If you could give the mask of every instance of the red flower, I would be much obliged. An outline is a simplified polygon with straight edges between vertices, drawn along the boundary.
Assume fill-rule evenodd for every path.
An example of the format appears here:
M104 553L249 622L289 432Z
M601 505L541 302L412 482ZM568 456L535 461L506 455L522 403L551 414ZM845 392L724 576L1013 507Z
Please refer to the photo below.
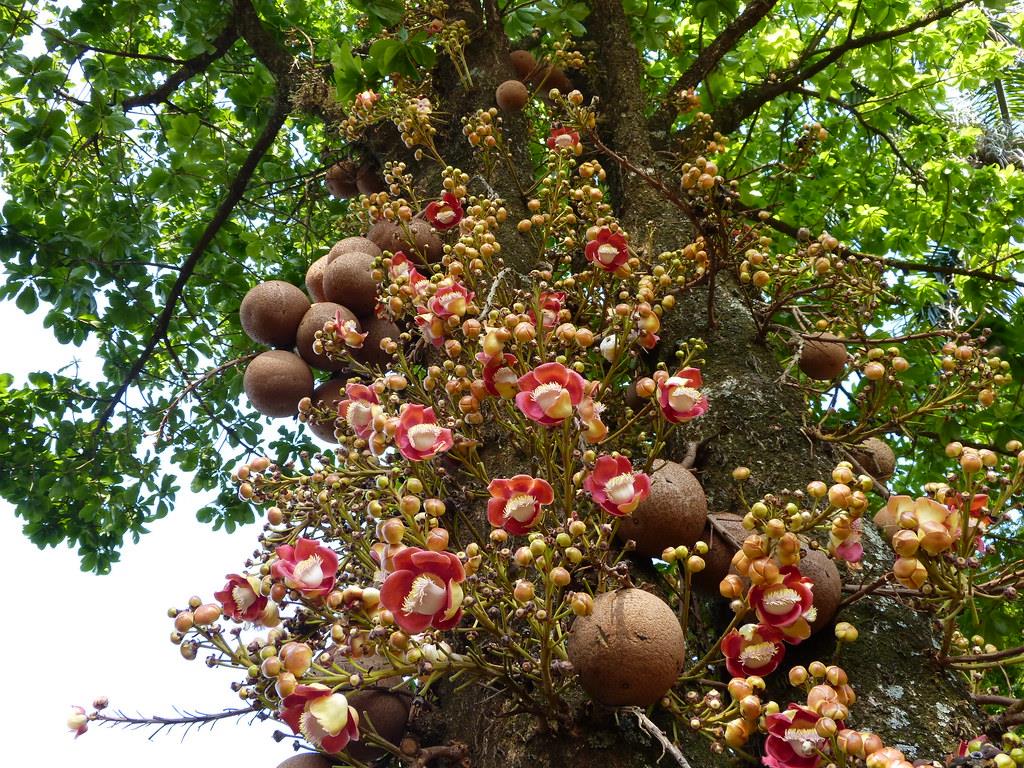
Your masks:
M373 389L365 385L350 382L346 387L347 398L339 402L338 407L339 416L346 421L356 436L365 439L369 438L373 430L374 417L380 409L378 396Z
M558 321L558 316L562 308L566 296L565 292L545 291L539 294L538 303L542 319L543 327L551 329L556 326ZM532 321L536 324L537 320L532 307L529 311L529 315Z
M549 427L559 425L570 416L583 397L585 381L579 374L556 362L544 363L518 379L518 385L520 390L516 397L516 403L520 410L530 419Z
M813 606L812 580L802 576L798 568L794 566L785 566L780 569L778 582L768 584L759 584L751 587L748 597L751 605L761 623L780 629L805 623L803 617ZM790 633L784 632L787 637L792 637Z
M539 519L542 505L551 503L554 498L553 488L546 480L521 474L508 479L495 479L490 482L488 489L491 496L487 508L489 521L493 526L502 528L514 535L526 534Z
M409 460L418 461L431 458L440 452L448 451L454 444L452 430L439 427L432 408L416 404L406 404L401 410L395 434L395 440L403 456Z
M360 332L360 326L358 321L354 319L343 319L340 308L335 315L335 320L336 332L341 338L347 346L356 349L361 349L369 332Z
M613 232L607 227L603 227L599 231L595 239L589 242L584 249L587 260L605 271L618 272L625 266L629 256L625 236L620 232Z
M576 412L585 431L584 436L588 444L594 445L603 442L610 431L600 418L605 408L604 404L596 401L588 394L581 401Z
M311 685L298 685L293 693L283 699L281 717L291 728L295 734L300 734L313 745L329 754L334 754L345 749L349 742L359 740L358 712L348 704L346 697L340 693L333 693L329 687L318 683Z
M327 595L334 586L338 565L338 556L334 551L312 539L299 537L294 547L288 544L277 548L276 553L278 560L274 562L271 568L271 575L275 578L283 580L286 586L297 590L307 597L317 597Z
M509 399L515 396L518 390L518 376L512 366L517 362L514 355L507 353L490 357L482 352L477 354L476 359L484 363L483 374L483 379L485 387L492 396Z
M435 317L443 319L451 317L461 317L465 315L468 302L472 301L474 294L467 290L465 286L458 282L447 282L440 285L428 304L428 309Z
M738 630L732 630L722 639L721 648L725 658L728 672L735 677L765 676L774 671L780 664L784 655L784 646L782 642L782 632L770 626L764 625L747 624Z
M551 149L563 150L570 149L574 149L579 142L579 137L578 133L570 129L564 127L560 127L552 130L547 142L547 146Z
M590 493L592 500L613 516L623 516L631 514L643 499L650 495L650 478L646 473L634 472L631 463L625 456L605 456L598 458L594 469L583 482L583 487Z
M689 367L681 370L671 377L661 379L658 383L658 401L665 418L672 423L684 423L702 416L710 408L707 399L700 391L702 384L700 369Z
M765 746L766 755L762 759L763 764L769 768L817 768L820 761L820 752L828 747L828 741L816 733L815 725L821 716L809 708L791 703L785 711L767 716L766 721L768 734Z
M456 227L465 215L460 202L451 192L445 192L442 197L442 202L433 201L427 206L424 216L434 228L443 231Z
M261 595L259 589L259 580L254 577L249 578L238 574L227 574L228 581L220 591L214 593L214 597L220 602L223 607L225 615L233 619L252 622L259 619L268 602L267 597Z
M416 634L431 626L442 631L453 627L461 620L463 595L461 584L465 578L465 572L459 558L449 552L436 552L413 547L407 547L393 557L394 571L388 575L381 589L381 604L392 613L398 626L406 633Z

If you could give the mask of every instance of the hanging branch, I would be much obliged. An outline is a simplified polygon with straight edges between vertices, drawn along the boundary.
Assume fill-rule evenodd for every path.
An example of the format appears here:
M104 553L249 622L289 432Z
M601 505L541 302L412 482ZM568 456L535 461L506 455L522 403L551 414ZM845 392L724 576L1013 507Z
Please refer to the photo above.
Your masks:
M266 719L268 715L256 706L236 709L230 709L217 713L196 713L174 709L179 716L171 717L156 715L147 717L142 715L134 716L126 715L121 710L108 715L105 711L95 712L90 716L90 720L115 727L122 726L129 728L143 728L156 725L156 729L148 738L152 741L161 731L179 726L186 726L184 737L192 727L200 728L208 724L212 725L221 720L239 718L252 714L253 721Z

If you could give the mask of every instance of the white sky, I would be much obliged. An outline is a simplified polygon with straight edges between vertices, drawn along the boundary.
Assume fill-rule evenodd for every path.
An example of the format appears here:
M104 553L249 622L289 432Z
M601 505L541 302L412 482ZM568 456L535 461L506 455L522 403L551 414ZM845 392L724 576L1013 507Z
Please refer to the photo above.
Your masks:
M242 703L230 689L232 673L207 668L201 659L187 663L167 638L172 628L166 608L183 605L193 593L210 600L228 571L238 571L255 544L258 526L249 526L229 535L198 523L193 514L206 500L183 491L169 517L154 523L138 545L127 544L121 560L108 577L81 573L75 552L66 548L39 550L24 537L12 506L0 500L0 533L8 582L0 640L0 658L6 659L4 674L7 703L3 708L3 732L12 738L0 739L0 765L36 764L82 768L143 765L147 768L178 768L198 759L199 764L272 768L292 753L289 739L277 744L270 736L282 724L265 722L249 726L228 720L181 739L181 729L164 732L149 742L148 732L93 726L76 741L64 726L72 704L88 707L96 696L106 695L115 709L173 715L172 706L213 713ZM0 302L0 372L12 373L20 385L31 370L55 370L79 356L84 377L96 376L99 368L91 350L59 345L41 323L43 315L26 316L11 303Z

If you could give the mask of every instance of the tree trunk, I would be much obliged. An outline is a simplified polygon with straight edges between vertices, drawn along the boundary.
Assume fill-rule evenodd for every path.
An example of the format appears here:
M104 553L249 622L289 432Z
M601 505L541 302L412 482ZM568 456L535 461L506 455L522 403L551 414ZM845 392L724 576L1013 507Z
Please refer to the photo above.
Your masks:
M736 483L730 478L733 467L748 466L753 473L743 490L748 500L786 488L803 488L810 480L827 480L839 457L829 445L815 442L802 428L806 406L799 391L781 384L782 370L775 352L760 339L740 284L726 273L715 274L712 254L712 278L688 293L663 321L660 345L649 363L664 360L672 371L677 342L696 336L708 343L702 367L712 410L671 444L666 458L681 460L695 442L698 447L694 466L714 513L737 511ZM887 745L902 749L909 759L940 759L961 739L978 734L983 718L962 684L934 661L937 642L930 617L893 598L873 595L842 611L838 618L852 622L861 630L858 642L838 658L857 694L848 725L880 734ZM528 714L509 714L507 701L486 689L469 687L457 692L448 687L414 720L413 731L424 744L458 741L468 744L472 768L640 767L674 762L629 713L611 711L591 703L580 691L574 706L575 727L555 732ZM604 143L638 169L660 173L656 150L663 139L650 131L641 83L641 62L620 0L593 0L588 44L599 53L586 76L600 102L599 134ZM472 2L453 5L479 32L466 52L474 86L464 89L450 66L442 63L435 102L452 117L437 138L441 154L452 164L473 174L473 157L461 132L461 117L493 104L494 88L514 75L506 57L511 48L489 1L482 18ZM669 200L643 178L599 154L613 182L613 204L634 248L646 249L649 256L687 244L693 226ZM787 667L817 659L830 663L836 650L833 633L827 628L805 643L788 649L785 666L772 677L785 681ZM868 583L891 555L876 531L866 524L864 574L844 573L848 584ZM723 764L703 738L680 734L679 747L693 768ZM512 222L525 215L525 202L512 175L500 174L495 190L504 198ZM523 274L535 265L513 232L501 242L506 263ZM526 130L522 118L504 116L509 136L521 162L521 181L527 180ZM774 682L770 691L782 707L799 697L799 692ZM705 616L721 618L724 611L704 605ZM670 727L654 708L653 719L665 728ZM674 189L678 178L665 174L661 177ZM750 745L756 757L757 738Z

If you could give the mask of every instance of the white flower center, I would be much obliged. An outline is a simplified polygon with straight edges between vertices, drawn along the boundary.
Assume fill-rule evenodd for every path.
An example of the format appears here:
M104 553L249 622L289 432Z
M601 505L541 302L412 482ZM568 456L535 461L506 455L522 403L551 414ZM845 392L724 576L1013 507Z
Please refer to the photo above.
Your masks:
M634 477L632 473L625 473L616 476L610 479L605 486L605 490L610 500L619 505L632 501L635 496L634 483Z
M321 744L323 739L331 735L322 727L313 713L305 709L300 718L300 730L305 739L318 747Z
M685 412L693 408L700 401L701 393L697 390L684 385L682 386L676 386L671 389L669 395L669 402L674 411Z
M322 559L319 555L315 554L305 560L298 563L294 566L293 574L295 581L306 587L315 587L320 585L324 578L324 573L322 567Z
M456 216L455 212L449 207L445 207L435 213L435 218L443 224L447 224L453 221Z
M785 587L777 587L766 591L762 601L764 608L769 614L776 615L783 615L791 611L794 606L800 602L800 596L795 590Z
M402 609L405 613L413 613L432 616L444 609L446 601L446 591L439 578L431 574L420 574L414 581L408 594L403 602Z
M347 420L350 426L356 431L360 431L371 424L373 417L373 409L371 404L364 401L355 400L350 402L347 412Z
M535 501L532 496L525 494L517 494L507 501L504 509L503 516L505 519L511 518L521 523L529 521L534 515L535 509Z
M739 658L742 664L751 667L755 669L763 667L770 663L776 652L775 644L768 642L761 642L755 644L749 645L742 649Z
M597 250L598 260L607 265L612 263L619 254L619 249L615 246L608 243L600 245Z
M496 384L505 385L511 385L517 383L518 377L514 370L509 367L503 367L496 372L494 378Z
M533 391L532 396L534 400L546 414L552 415L552 411L564 409L564 404L560 402L564 399L569 400L569 395L567 390L559 384L555 382L550 382L539 386Z
M555 146L561 149L571 147L574 143L571 134L563 133L555 137Z
M232 590L232 598L239 610L243 613L256 602L257 597L255 593L250 587L236 586Z
M815 754L824 740L813 728L790 728L785 731L784 738L792 749L800 755L806 757Z
M424 451L428 450L434 446L442 430L443 429L435 424L419 424L409 428L408 435L411 443L417 450Z

